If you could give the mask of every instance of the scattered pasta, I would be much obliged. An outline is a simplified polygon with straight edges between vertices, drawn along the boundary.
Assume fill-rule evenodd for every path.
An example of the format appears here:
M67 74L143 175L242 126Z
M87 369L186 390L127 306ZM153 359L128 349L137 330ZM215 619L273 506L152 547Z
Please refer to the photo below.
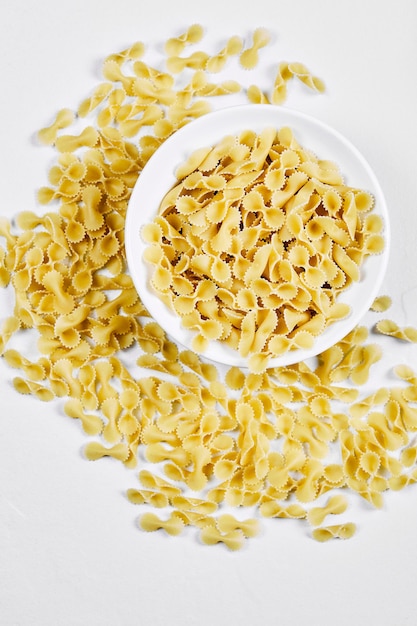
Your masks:
M323 81L312 73L304 64L297 62L287 63L282 61L278 66L273 86L271 97L271 102L274 104L279 105L283 103L287 97L288 83L295 77L308 87L313 90L321 93L325 91L325 86Z
M198 24L193 24L188 28L186 32L176 37L171 38L166 41L164 48L166 53L169 57L172 56L181 54L181 53L187 45L198 43L202 39L204 32L202 26Z
M397 323L391 320L386 319L378 321L375 326L375 330L379 333L400 339L404 341L416 343L417 341L417 328L411 327L405 327L401 328Z
M371 307L371 310L377 312L384 312L388 309L389 309L392 303L391 297L387 296L380 296L376 298L375 299Z
M347 501L345 497L341 495L337 495L330 498L327 503L324 507L314 507L309 510L307 517L308 521L314 526L318 526L322 524L325 518L329 514L336 514L343 513L347 508Z
M320 542L325 542L331 539L337 538L342 539L346 539L350 538L355 534L356 530L356 526L352 523L348 523L346 524L336 525L314 529L312 535L314 539Z
M264 28L257 28L253 34L253 38L252 45L241 52L239 60L242 67L248 70L254 69L258 63L259 59L259 50L264 47L269 43L270 39L270 35L268 31Z
M49 145L54 143L60 130L69 126L72 124L75 118L74 113L69 109L63 109L57 113L53 122L49 127L46 127L39 131L38 136L39 140L43 143Z
M143 530L176 536L192 526L203 545L221 544L235 551L259 533L260 519L290 519L313 525L311 536L320 542L354 536L354 522L322 526L328 516L345 513L348 497L359 497L380 508L386 491L404 489L417 481L417 375L406 363L393 367L398 384L370 391L365 384L374 365L384 358L379 344L369 343L369 329L359 326L312 362L248 372L231 366L225 372L172 342L148 314L137 295L126 267L123 243L124 218L131 191L144 165L163 141L183 125L210 109L209 98L240 91L253 101L281 101L292 76L301 80L318 93L324 86L301 64L279 64L278 76L268 95L255 85L239 86L231 81L211 82L210 74L226 67L230 57L238 55L245 68L253 67L269 37L263 28L254 32L253 45L243 50L241 39L233 36L221 50L184 55L185 48L201 41L204 29L194 24L183 34L165 42L166 71L146 63L146 47L141 41L105 59L102 81L78 106L78 120L85 120L84 130L70 128L76 114L65 109L38 135L41 142L55 146L56 161L38 198L49 210L19 213L14 223L0 218L0 284L14 294L13 312L0 325L0 355L19 374L12 380L17 392L62 404L63 412L76 422L88 438L83 455L92 462L106 457L137 473L136 484L127 491L126 498L142 511L137 524ZM354 207L365 216L363 227L368 239L364 254L378 253L381 224L370 211L371 199L363 192L353 192L345 215L332 221L342 205L342 196L329 187L336 170L305 161L303 169L285 181L279 167L269 168L257 189L254 179L245 199L248 239L237 238L234 245L249 250L256 239L257 223L249 221L254 209L261 210L264 233L280 226L281 214L269 212L265 200L274 193L285 204L303 200L313 210L319 193L295 195L310 175L321 172L320 201L329 215L322 215L308 226L295 217L288 222L285 243L305 229L310 240L289 245L279 269L288 278L279 291L278 301L291 301L294 306L281 320L285 332L274 337L274 352L287 348L289 329L306 325L296 341L302 345L322 329L320 312L306 320L307 303L325 274L337 290L357 276L359 251L350 257L345 250L355 233ZM203 217L212 225L222 222L229 201L240 189L228 184L229 175L209 167L215 155L206 153L204 169L195 174L196 162L189 162L183 173L188 189L180 201L180 209L201 229L194 191L200 185L217 199ZM202 325L203 340L227 332L211 310L213 298L223 298L230 309L230 337L236 322L229 290L230 265L217 254L224 243L222 232L213 245L209 269L218 282L202 281L198 289L200 307L209 322ZM242 255L235 271L265 300L273 296L260 268L269 261L271 275L277 268L258 246L256 262L247 266ZM240 347L259 355L276 318L263 312L257 321L248 316L245 326L258 329ZM254 147L251 133L228 145L230 173L250 180L254 171L237 172ZM182 315L187 315L193 285L184 273L174 275ZM289 172L301 159L287 130L280 139L288 144L279 154ZM154 260L159 255L161 237L175 226L161 221L148 233ZM415 333L383 320L377 331L413 343ZM29 356L14 343L15 337L36 335L38 357ZM253 304L253 292L247 287L232 295L243 311ZM174 280L164 263L159 264L156 280L160 285ZM314 249L321 251L322 267L308 262ZM379 312L387 309L388 300L380 298L372 307ZM290 278L304 274L302 286L294 287ZM204 270L205 259L197 256L193 262ZM127 366L127 353L136 360L135 368ZM332 253L342 268L342 273L332 266ZM236 218L230 210L225 231ZM272 298L268 312L278 308Z

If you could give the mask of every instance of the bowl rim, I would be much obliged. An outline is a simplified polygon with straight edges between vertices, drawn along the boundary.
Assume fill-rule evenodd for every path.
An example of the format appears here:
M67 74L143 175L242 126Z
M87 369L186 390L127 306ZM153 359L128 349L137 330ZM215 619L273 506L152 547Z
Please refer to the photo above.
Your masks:
M184 348L192 350L191 342L195 332L182 328L180 317L164 304L150 284L150 264L143 260L143 250L148 246L140 235L141 226L150 221L156 213L163 198L176 181L175 170L193 150L214 144L227 135L235 135L244 130L259 130L271 126L273 122L277 127L290 126L301 146L324 159L336 161L344 178L352 168L362 175L358 177L368 182L367 186L351 181L346 183L357 188L367 188L375 198L374 212L382 216L384 224L383 234L385 241L384 250L379 254L368 257L361 269L362 278L340 294L338 301L351 303L348 296L356 295L356 300L360 300L347 317L328 326L322 334L316 337L313 347L309 349L293 349L280 356L269 359L268 368L293 364L318 355L342 339L356 326L369 309L378 293L387 269L390 250L390 222L386 201L380 184L371 166L359 150L341 133L324 122L308 114L286 107L268 104L240 104L226 107L207 113L181 127L163 142L151 156L141 171L132 191L127 208L124 233L127 265L134 285L143 304L153 319L161 326L168 336ZM236 351L218 341L213 341L200 356L216 363L248 369L248 361ZM313 134L315 146L307 145L299 135ZM342 158L352 159L348 166L333 156L337 151L342 151ZM321 153L328 143L329 154ZM362 287L357 294L353 290L358 284ZM150 219L144 219L143 213L152 215ZM153 214L148 207L151 203L154 208Z

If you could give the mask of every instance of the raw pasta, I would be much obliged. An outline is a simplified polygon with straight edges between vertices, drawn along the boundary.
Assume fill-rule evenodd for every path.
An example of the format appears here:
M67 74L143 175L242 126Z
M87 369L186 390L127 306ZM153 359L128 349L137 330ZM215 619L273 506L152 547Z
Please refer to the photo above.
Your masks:
M374 301L371 307L371 310L377 312L383 312L387 310L391 305L392 302L390 297L388 296L378 296Z
M197 149L177 170L178 181L162 200L158 214L153 221L142 229L142 237L150 244L144 256L153 266L152 285L162 300L180 316L183 327L194 331L193 348L202 353L210 341L220 341L237 350L253 371L264 372L270 359L292 349L311 347L317 337L331 324L347 315L350 307L337 301L338 295L360 278L360 267L369 254L377 253L383 248L382 221L369 232L368 228L373 199L366 191L346 186L336 165L318 158L299 145L290 128L267 128L258 134L248 130L235 137L227 136L214 147ZM381 241L377 249L367 246L370 236ZM366 366L364 362L358 375L366 376Z
M348 523L346 524L336 525L314 529L312 533L313 538L318 541L323 542L336 538L343 539L347 539L352 537L356 531L356 526L352 523Z
M403 489L417 481L417 450L414 440L417 429L417 374L405 363L393 368L399 384L370 391L365 383L375 363L383 364L382 350L370 340L368 328L359 326L340 342L322 353L314 363L299 363L255 373L233 367L223 372L197 355L174 344L148 314L139 299L126 269L123 246L124 217L131 190L147 161L161 142L183 125L206 110L197 100L218 93L204 68L176 84L173 76L144 62L145 46L140 42L107 57L103 70L105 80L81 103L78 112L89 130L62 135L75 116L68 110L58 115L54 124L40 133L40 141L55 145L57 159L39 196L42 203L53 205L43 213L21 211L13 224L0 218L0 283L14 294L13 313L1 323L0 354L20 374L13 379L17 391L47 402L55 400L90 439L84 448L84 457L93 461L108 457L136 473L134 486L127 491L128 501L144 510L137 524L145 531L180 535L185 526L194 528L204 545L222 544L235 551L258 533L260 519L290 519L313 524L312 537L319 541L352 537L356 526L350 521L323 527L326 516L343 514L347 499L357 496L381 508L385 491ZM326 260L324 271L330 273L329 237L339 246L337 255L352 280L356 269L343 254L345 242L354 232L354 211L350 203L343 225L321 219L307 229ZM262 189L246 198L247 206L262 207L269 193L291 203L301 178L291 178L289 199L284 197L282 173L271 168ZM284 322L294 328L304 316L307 292L313 291L320 274L310 271L308 289L295 291L288 281L277 291L281 300L289 299L297 304ZM194 178L188 171L189 193L181 209L195 219L193 186L203 180L208 194L225 195L223 173L206 171ZM354 199L369 237L366 251L375 250L382 225L370 211L369 196L358 191ZM180 56L186 46L200 41L203 30L194 24L185 34L166 43L166 57ZM307 265L310 245L293 245L280 269L290 277L295 263ZM327 187L334 170L325 166L322 202L329 213L340 211L340 195ZM231 143L232 170L249 157L254 137L249 133L239 145ZM278 86L294 76L307 77L306 69L296 64L280 64ZM240 46L232 37L223 56L211 51L206 54L214 71ZM288 143L280 156L290 170L299 163L288 132L281 138ZM37 336L37 357L15 346L15 337ZM272 298L266 278L254 275L252 281L260 298ZM229 275L227 263L216 263L214 251L211 271L227 286ZM182 296L181 307L186 310L191 284L177 275L175 286ZM206 282L200 287L201 305L209 313L213 287ZM377 328L401 340L405 338L399 326L385 322ZM263 207L266 228L277 228L281 221ZM250 290L241 290L239 304L252 305ZM266 315L257 341L260 345L271 321ZM318 314L309 321L311 333L321 330ZM343 288L343 276L333 268L335 289ZM249 98L264 97L256 85L246 91ZM222 211L220 204L209 209L213 224ZM219 286L213 291L227 302L227 289ZM162 228L155 227L152 244L159 244ZM258 48L266 40L262 32L253 38ZM300 220L292 219L289 226L298 233ZM245 246L253 245L250 222ZM205 326L207 336L216 332L216 324ZM304 175L309 176L318 169L309 164ZM236 267L244 276L248 269L243 262ZM246 54L246 64L252 64L255 53ZM386 300L379 301L378 310L385 310ZM288 345L284 335L276 347ZM205 153L206 165L214 157ZM249 172L232 172L245 177Z
M253 38L252 45L244 50L240 55L239 59L242 67L248 70L254 69L258 63L259 59L259 55L258 51L269 43L270 39L270 35L268 31L264 28L257 28L253 34Z
M413 327L405 327L401 328L397 323L391 320L386 319L378 321L375 328L377 332L382 334L391 336L404 341L416 343L417 341L417 329Z

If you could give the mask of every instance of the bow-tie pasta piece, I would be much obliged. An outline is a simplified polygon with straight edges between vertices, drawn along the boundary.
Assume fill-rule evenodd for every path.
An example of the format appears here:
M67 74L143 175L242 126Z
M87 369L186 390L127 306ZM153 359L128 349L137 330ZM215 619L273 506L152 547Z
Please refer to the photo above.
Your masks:
M392 303L392 299L388 296L378 296L374 301L371 307L371 310L377 312L384 312L389 309Z
M165 43L164 49L166 54L169 56L175 56L179 55L183 51L186 46L197 43L202 39L204 32L203 27L198 24L193 24L182 34L176 37L169 38Z
M253 34L253 38L252 45L244 50L240 55L239 60L242 67L248 70L252 69L258 64L259 58L258 50L265 46L269 43L270 39L270 34L266 29L262 28L257 28Z
M345 524L335 525L319 528L314 529L312 532L312 537L316 540L320 542L324 542L333 539L346 539L350 538L355 534L356 530L356 525L353 523L347 523Z

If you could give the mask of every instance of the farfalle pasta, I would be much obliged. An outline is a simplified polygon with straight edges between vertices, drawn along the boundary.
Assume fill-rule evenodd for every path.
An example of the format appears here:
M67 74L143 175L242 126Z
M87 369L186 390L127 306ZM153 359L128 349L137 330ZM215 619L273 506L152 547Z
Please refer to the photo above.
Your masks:
M377 312L383 312L385 311L391 306L392 302L391 298L388 296L378 296L374 301L371 306L371 310Z
M347 523L345 524L333 525L325 527L317 528L312 531L312 535L314 539L320 542L325 542L329 540L337 538L340 539L349 539L355 534L356 530L356 525L352 523Z
M278 66L274 81L272 93L270 99L273 104L280 105L286 100L287 96L288 82L295 77L311 89L320 92L325 91L325 86L323 80L313 74L303 63L295 62L288 63L286 62L281 62ZM259 103L263 100L251 100ZM255 96L254 90L252 90L252 96Z
M150 512L142 515L140 521L140 525L142 529L148 532L152 532L161 529L170 535L177 535L181 533L184 527L184 523L179 516L173 514L166 520L161 519L155 514Z
M221 71L224 67L229 57L240 54L243 46L243 39L237 36L232 36L227 42L224 48L219 52L215 55L211 56L208 60L206 64L206 68L208 72L215 73Z
M404 341L408 342L417 343L417 328L409 326L405 327L401 327L393 320L384 319L377 322L375 326L375 330L379 333L400 339Z
M75 118L74 114L72 110L67 108L61 110L56 114L55 119L51 125L42 129L38 134L39 140L43 143L49 145L55 143L57 137L60 130L69 126L72 124Z
M183 183L165 199L169 219L159 217L147 230L149 260L155 267L164 298L171 286L177 295L174 305L190 326L199 323L201 347L218 335L254 357L254 373L234 366L224 371L171 341L142 305L126 269L123 232L126 208L132 188L150 156L177 129L210 109L209 98L235 93L252 101L282 103L293 77L319 93L324 86L303 64L280 62L269 93L250 82L248 88L231 80L214 81L211 76L238 55L246 68L257 62L268 36L262 28L245 47L244 38L231 37L217 49L186 57L183 50L201 41L204 29L194 24L181 35L166 42L164 62L171 58L175 75L162 63L155 67L146 61L146 45L139 41L107 57L103 67L103 80L80 104L76 113L87 130L69 128L76 114L64 108L38 138L56 149L56 161L39 193L40 210L19 212L14 223L0 217L0 284L14 294L13 311L0 324L0 355L17 374L12 381L16 390L45 402L55 401L88 438L83 455L93 462L107 457L135 473L125 498L139 509L138 527L147 532L164 532L174 537L193 527L202 544L238 550L257 535L261 519L287 519L311 526L311 536L318 541L352 538L356 527L352 521L326 525L328 517L343 514L352 493L381 509L386 491L404 489L417 482L417 375L406 362L392 368L397 381L379 389L368 376L375 366L384 366L382 348L372 340L388 334L400 347L415 340L411 328L380 319L372 339L367 326L359 326L312 362L269 368L263 344L269 341L277 354L295 345L306 346L331 321L344 313L331 298L319 297L323 278L334 295L357 277L363 258L381 250L383 226L366 191L346 188L335 165L303 153L289 129L260 136L249 130L193 155L179 170ZM182 254L173 270L163 257L170 239ZM14 339L27 333L37 336L35 355ZM383 296L374 303L372 315L386 311L390 300ZM187 243L178 228L186 220ZM179 213L174 217L171 203L179 201ZM284 303L292 303L280 316L276 313ZM196 285L194 276L199 272L206 277ZM240 201L243 210L238 214L233 206ZM190 246L202 252L188 256ZM314 316L309 312L312 302L318 309ZM263 169L267 153L272 163ZM362 246L353 243L357 232Z
M202 353L210 341L220 341L238 351L253 371L265 371L270 358L297 348L310 348L317 337L331 324L349 314L349 306L338 302L338 294L360 279L360 268L367 255L380 253L383 248L382 220L373 220L369 229L373 198L367 191L346 186L336 165L318 158L300 146L290 128L267 128L257 134L247 130L236 136L227 136L215 146L195 150L176 172L178 181L162 200L157 218L142 229L142 236L149 244L144 257L154 266L151 282L161 299L179 315L183 326L194 331L193 348Z
M253 33L252 40L252 45L243 50L240 55L239 59L241 66L245 69L250 70L254 68L258 63L259 59L259 50L267 45L270 41L270 34L268 30L260 27L256 29Z
M164 49L168 57L173 56L179 55L184 49L187 45L195 44L199 42L202 38L204 33L203 27L199 24L192 24L185 32L180 35L176 37L171 37L165 42Z

